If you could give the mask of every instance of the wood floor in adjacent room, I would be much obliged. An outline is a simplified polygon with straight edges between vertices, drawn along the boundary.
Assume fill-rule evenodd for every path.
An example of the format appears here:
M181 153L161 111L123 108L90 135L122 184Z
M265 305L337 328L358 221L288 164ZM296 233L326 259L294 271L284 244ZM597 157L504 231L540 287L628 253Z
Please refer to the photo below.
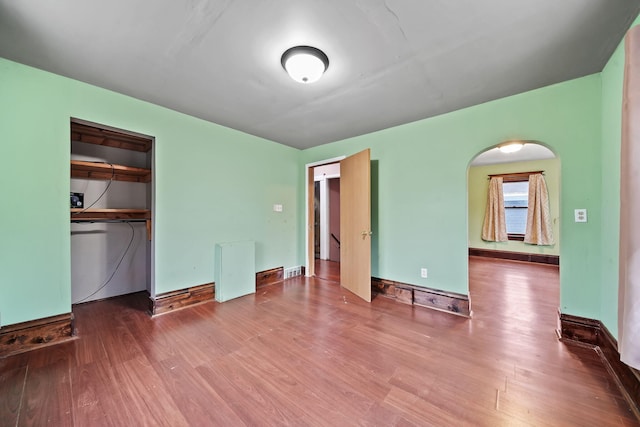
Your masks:
M469 319L378 298L368 305L329 280L297 278L261 289L256 294L220 304L212 302L152 319L145 313L146 301L142 293L74 307L78 340L0 360L0 425L5 426L27 425L84 426L243 426L283 425L476 426L626 426L639 425L593 350L561 344L555 334L558 300L558 271L556 267L471 257L470 262L470 291L474 317Z

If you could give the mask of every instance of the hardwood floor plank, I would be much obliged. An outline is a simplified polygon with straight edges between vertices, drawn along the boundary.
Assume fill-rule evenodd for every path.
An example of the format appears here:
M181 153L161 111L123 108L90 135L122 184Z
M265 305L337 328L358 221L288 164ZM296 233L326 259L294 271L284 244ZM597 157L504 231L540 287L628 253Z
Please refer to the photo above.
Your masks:
M127 389L120 384L108 359L106 358L87 365L82 365L71 369L72 388L76 413L76 426L91 425L121 426L129 424L140 416L131 407L130 399L132 398ZM102 411L94 410L94 406Z
M153 322L149 322L146 314L140 312L139 316L133 317L127 325L128 331L133 337L140 348L150 361L160 361L179 355L180 343L175 340L171 331L176 322L163 316L156 318Z
M208 349L208 354L212 357L222 356L230 353L238 349L242 346L242 342L234 336L233 332L228 330L226 324L218 322L212 322L212 314L215 310L215 303L203 305L195 307L192 311L198 320L195 324L193 337Z
M74 345L75 351L75 359L77 366L94 363L100 360L108 359L108 355L100 336L95 334L82 335L82 339L78 340Z
M124 362L143 356L142 350L135 339L126 326L117 324L111 328L112 332L108 334L101 334L103 346L112 365L116 366Z
M368 411L358 422L359 426L367 427L388 426L396 426L401 422L402 418L398 412L387 408L378 403L374 403Z
M27 372L27 366L5 371L0 373L0 411L2 421L2 425L13 426L17 425L21 404L23 399L23 395Z
M73 407L76 425L105 426L118 426L119 421L127 422L127 417L116 419L122 411L122 407L108 404L119 399L114 395L105 396L104 391L108 386L104 382L111 380L111 375L107 374L106 378L103 376L105 372L101 370L98 363L87 363L77 367L73 368L71 372L71 377L73 397Z
M569 414L573 417L578 417L585 411L590 411L592 420L606 424L610 418L609 409L613 406L621 407L627 410L627 418L631 419L633 415L623 399L611 395L611 389L606 380L592 386L586 387L583 383L577 384L569 379L563 378L546 379L545 383L549 384L558 393L565 396L564 402L570 409ZM544 412L556 403L556 399L549 396L548 389L539 387L538 382L530 379L510 379L504 395L512 401L522 401L524 396L528 396L527 402L535 402L537 408ZM618 414L624 416L624 411Z
M198 373L181 355L154 364L155 369L181 412L190 425L201 425L240 426L245 425L225 401Z
M344 414L349 413L353 416L366 413L374 401L361 392L361 388L353 388L347 379L335 374L333 366L328 358L301 357L299 353L289 350L289 346L284 346L271 335L263 337L258 337L247 346L246 353L240 351L233 355L240 360L247 362L256 359L250 359L251 355L258 355L267 359L274 368L272 370L286 373L288 380L280 382L279 387L287 387L288 395L296 396L294 403L302 410L309 413L315 419L321 418L331 423L345 424ZM255 366L251 363L244 363L245 366ZM373 381L369 384L373 387Z
M25 355L29 368L39 368L54 364L60 366L64 365L68 370L72 365L76 365L77 363L75 352L76 344L76 340L57 345L38 349L25 353Z
M224 396L227 403L243 422L248 426L267 425L279 426L284 425L300 425L299 421L306 415L290 403L290 399L283 399L276 389L265 383L265 379L251 375L247 370L229 355L218 358L215 362L205 366L198 367L197 371L219 395Z
M60 360L40 367L29 368L26 378L24 395L18 422L18 426L40 426L44 425L67 426L73 426L72 394L69 373L69 362Z
M418 425L451 426L501 425L500 417L495 414L472 414L455 412L439 407L427 400L393 387L388 395L384 400L384 404L402 412L404 417Z
M24 354L20 357L8 357L0 358L0 374L6 373L15 369L27 367L29 360Z
M138 425L159 426L185 426L189 424L178 407L160 378L149 362L143 355L112 366L116 383L120 386L125 405L132 416L131 422Z
M160 316L161 332L162 337L148 344L150 351L154 358L149 360L155 361L173 357L177 355L182 355L187 359L193 368L207 362L211 359L210 351L199 338L195 332L191 330L190 322L193 315L189 316L191 310L182 309L171 314L171 319L167 318L167 315Z
M256 336L267 332L279 323L278 319L274 319L269 317L261 318L256 310L256 295L249 295L242 298L238 298L218 305L213 313L213 318L223 322L227 325L234 325L234 337L241 342L246 341ZM277 284L270 287L270 288L278 286Z

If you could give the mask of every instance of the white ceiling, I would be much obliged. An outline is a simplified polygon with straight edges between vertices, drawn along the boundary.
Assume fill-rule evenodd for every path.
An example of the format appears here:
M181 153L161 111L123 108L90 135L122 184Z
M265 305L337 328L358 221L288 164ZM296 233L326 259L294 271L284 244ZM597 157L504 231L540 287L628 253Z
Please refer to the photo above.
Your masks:
M471 162L470 166L483 166L496 164L518 162L525 161L542 160L555 158L555 154L549 149L544 146L532 141L527 141L519 151L511 153L503 153L497 146L480 154Z
M600 71L640 10L640 0L321 0L55 0L0 0L0 55L5 58L80 80L294 147L306 148L390 127ZM290 80L280 65L280 56L288 47L304 44L322 49L331 60L326 75L318 83L303 85Z

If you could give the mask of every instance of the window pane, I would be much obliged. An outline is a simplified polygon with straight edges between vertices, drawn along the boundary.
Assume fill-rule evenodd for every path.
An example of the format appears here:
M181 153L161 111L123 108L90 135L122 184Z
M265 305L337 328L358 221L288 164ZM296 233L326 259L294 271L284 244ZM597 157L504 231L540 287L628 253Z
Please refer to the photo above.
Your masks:
M528 201L528 189L529 185L528 181L524 181L520 182L511 182L503 183L503 191L504 197L505 207L522 207L526 208Z
M527 209L511 208L505 208L505 216L507 232L509 234L525 234L526 228L527 213Z
M503 183L503 190L505 209L505 215L507 234L524 234L526 229L526 225L528 201L528 181L522 181L520 182L511 182Z

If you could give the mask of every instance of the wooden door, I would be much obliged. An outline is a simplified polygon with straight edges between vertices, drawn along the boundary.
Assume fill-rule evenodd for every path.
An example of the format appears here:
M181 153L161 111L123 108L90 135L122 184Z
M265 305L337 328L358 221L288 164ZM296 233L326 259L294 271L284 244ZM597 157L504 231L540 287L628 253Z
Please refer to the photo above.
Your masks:
M341 238L340 255L341 259L340 280L342 286L367 301L371 302L371 251L370 192L370 150L366 149L342 160L340 164L340 176L341 180L340 195L340 218Z

